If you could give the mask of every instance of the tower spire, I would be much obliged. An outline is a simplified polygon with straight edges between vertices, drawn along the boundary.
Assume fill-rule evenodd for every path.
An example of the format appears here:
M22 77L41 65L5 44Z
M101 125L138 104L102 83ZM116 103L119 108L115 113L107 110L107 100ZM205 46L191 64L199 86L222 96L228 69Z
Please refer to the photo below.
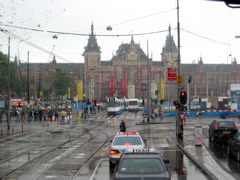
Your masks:
M93 35L93 32L94 28L93 24L92 22L91 29L91 35Z
M171 27L169 23L169 29L168 27L169 33L169 37L171 37Z

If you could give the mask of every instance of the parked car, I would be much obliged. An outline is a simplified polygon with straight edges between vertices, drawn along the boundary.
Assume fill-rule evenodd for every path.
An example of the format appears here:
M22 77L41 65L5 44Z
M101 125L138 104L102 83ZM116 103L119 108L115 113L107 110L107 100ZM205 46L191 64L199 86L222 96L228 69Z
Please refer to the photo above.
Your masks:
M113 179L116 180L125 180L129 179L140 180L144 179L159 180L170 180L171 178L170 174L165 164L165 163L169 163L169 160L163 160L159 152L154 149L128 149L122 153L121 157L116 166L114 173Z
M234 121L230 120L214 120L209 127L208 134L209 132L209 140L213 142L216 141L227 141L231 139L238 131L238 127L236 123Z
M239 160L240 162L240 132L236 133L234 137L232 139L228 141L228 152L229 156L234 156L238 162Z

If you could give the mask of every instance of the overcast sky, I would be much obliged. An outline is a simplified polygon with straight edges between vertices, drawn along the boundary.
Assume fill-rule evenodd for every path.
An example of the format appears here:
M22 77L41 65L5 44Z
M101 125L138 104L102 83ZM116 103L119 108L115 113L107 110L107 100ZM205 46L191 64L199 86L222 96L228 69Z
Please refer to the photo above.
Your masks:
M87 44L89 34L91 30L91 24L93 23L98 44L101 48L101 60L110 60L122 43L130 43L132 34L135 42L140 44L141 47L147 55L147 40L149 45L149 53L155 62L161 60L161 54L168 32L169 24L173 30L171 32L177 46L177 0L123 0L119 1L113 0L1 0L0 5L0 28L9 31L5 33L0 32L0 50L7 54L7 45L9 33L11 34L11 56L17 55L23 63L27 61L27 52L29 51L30 62L49 62L53 57L46 52L48 51L57 54L57 62L83 63L84 59L82 55ZM230 63L234 56L240 64L240 39L234 37L240 34L240 25L239 21L240 13L240 9L233 9L228 7L222 2L214 2L203 0L179 0L180 14L180 27L181 63L190 63L197 62L201 56L204 63ZM112 31L106 31L106 26L112 26ZM66 33L68 34L49 33L49 31ZM57 34L57 39L51 38ZM43 47L43 51L39 50Z

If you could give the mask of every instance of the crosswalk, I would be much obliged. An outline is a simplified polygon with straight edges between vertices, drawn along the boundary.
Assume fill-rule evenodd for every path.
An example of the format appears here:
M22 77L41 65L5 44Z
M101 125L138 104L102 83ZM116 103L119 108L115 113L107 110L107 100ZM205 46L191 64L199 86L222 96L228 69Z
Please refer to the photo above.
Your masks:
M96 118L111 118L116 119L117 117L117 119L121 118L130 119L137 119L141 118L139 119L143 118L142 112L133 113L131 112L124 112L119 115L115 116L108 116L106 113L102 112L100 113L98 113L93 116Z

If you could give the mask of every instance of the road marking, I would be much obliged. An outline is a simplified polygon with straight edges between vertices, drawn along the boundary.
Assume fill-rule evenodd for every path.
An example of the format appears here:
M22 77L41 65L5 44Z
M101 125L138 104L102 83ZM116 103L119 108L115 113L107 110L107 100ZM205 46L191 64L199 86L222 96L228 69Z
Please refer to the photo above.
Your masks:
M93 180L98 168L99 168L100 165L103 159L101 158L94 170L91 177L90 176L90 180Z

